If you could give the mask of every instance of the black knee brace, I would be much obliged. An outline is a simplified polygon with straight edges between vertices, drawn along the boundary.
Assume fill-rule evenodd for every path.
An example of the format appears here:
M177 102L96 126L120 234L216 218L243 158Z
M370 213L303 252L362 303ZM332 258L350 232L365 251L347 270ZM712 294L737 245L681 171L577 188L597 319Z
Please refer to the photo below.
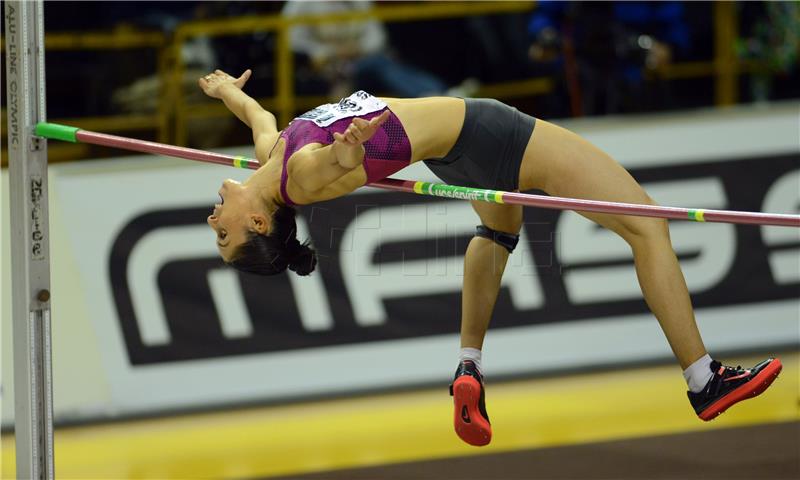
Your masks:
M482 237L491 240L507 249L509 253L512 253L518 243L519 235L501 232L493 230L483 225L478 225L476 228L476 236Z

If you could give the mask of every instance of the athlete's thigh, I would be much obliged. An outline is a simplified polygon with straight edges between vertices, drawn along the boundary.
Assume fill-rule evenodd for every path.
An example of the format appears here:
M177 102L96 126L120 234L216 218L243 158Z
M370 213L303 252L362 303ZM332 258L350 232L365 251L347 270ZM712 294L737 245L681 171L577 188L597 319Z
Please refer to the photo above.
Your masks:
M483 225L500 232L516 234L519 232L522 222L522 207L518 205L504 205L478 201L471 201L472 206L480 218Z
M520 174L520 189L540 189L553 196L643 204L655 204L645 191L623 167L607 154L575 133L545 121L537 120L532 138L525 152ZM653 218L578 212L603 226L623 235L641 233L648 228L664 228L664 222Z

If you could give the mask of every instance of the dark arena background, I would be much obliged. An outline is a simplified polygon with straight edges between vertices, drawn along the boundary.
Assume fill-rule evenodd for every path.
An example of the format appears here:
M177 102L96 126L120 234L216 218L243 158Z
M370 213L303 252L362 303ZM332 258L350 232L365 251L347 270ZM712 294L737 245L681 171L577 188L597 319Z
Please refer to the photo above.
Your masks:
M660 206L798 215L800 206L800 5L796 2L580 2L292 1L284 2L2 2L2 174L0 185L2 478L149 479L769 479L800 479L800 228L670 220L670 234L708 351L726 365L751 366L769 356L780 357L784 370L767 391L708 422L699 421L687 399L682 371L639 289L631 250L623 240L572 211L525 207L519 243L507 266L483 350L486 398L494 434L490 445L478 448L467 445L453 431L453 401L448 391L458 359L464 253L479 221L468 202L369 187L298 209L297 232L318 250L319 261L312 275L255 276L224 265L207 224L222 179L246 180L251 172L87 143L50 140L32 134L36 121L253 159L252 130L198 87L198 79L218 68L235 76L252 69L244 91L275 115L279 129L304 112L362 89L380 97L494 98L537 118L566 127L595 144L622 164ZM421 161L392 176L398 179L442 183Z

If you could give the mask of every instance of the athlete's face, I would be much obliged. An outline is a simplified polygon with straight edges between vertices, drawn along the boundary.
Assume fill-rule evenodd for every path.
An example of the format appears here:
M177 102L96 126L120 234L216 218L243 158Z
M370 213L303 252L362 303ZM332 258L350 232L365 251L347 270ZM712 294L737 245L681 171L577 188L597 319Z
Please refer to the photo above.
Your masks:
M267 233L268 227L264 213L258 206L258 199L252 195L246 186L233 180L229 179L224 181L219 193L221 202L215 205L213 213L207 218L207 223L215 231L218 249L223 259L227 262L232 260L233 254L246 239L250 232L255 232L263 234Z

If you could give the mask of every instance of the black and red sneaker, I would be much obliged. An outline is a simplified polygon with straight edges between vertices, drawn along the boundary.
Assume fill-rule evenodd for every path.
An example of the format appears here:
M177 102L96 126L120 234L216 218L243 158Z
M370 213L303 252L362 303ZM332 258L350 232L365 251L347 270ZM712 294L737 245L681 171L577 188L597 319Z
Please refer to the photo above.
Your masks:
M710 368L714 374L703 390L697 393L687 392L690 403L695 410L699 418L705 421L711 421L733 405L743 400L757 396L767 389L782 370L782 365L779 359L770 358L749 369L744 369L739 366L735 368L726 366L717 361L712 361Z
M483 379L476 366L472 361L467 360L460 363L456 371L453 384L450 385L450 395L454 397L454 425L457 435L468 444L475 446L485 446L491 441L492 431L485 405L485 396L483 384Z

